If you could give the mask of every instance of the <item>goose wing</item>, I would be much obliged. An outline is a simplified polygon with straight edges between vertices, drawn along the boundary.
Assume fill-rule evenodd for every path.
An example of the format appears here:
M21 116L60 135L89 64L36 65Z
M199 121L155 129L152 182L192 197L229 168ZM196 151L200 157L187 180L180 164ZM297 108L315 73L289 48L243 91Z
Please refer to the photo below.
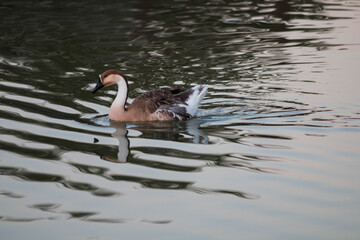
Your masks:
M185 90L181 88L159 88L161 89L152 90L148 92L144 93L135 99L129 108L135 108L140 109L151 116L153 118L157 118L160 120L169 119L167 120L173 119L184 120L192 117L186 111L186 103L182 99L177 96Z

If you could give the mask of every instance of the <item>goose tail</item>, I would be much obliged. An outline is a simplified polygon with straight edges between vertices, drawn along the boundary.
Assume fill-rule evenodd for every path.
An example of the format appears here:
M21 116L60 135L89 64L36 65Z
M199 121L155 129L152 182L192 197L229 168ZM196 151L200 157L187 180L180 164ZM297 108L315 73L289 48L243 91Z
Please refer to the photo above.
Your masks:
M191 115L193 117L198 109L199 106L201 101L202 101L207 92L208 86L206 85L197 85L189 89L189 94L185 102L187 105L185 106L187 114Z

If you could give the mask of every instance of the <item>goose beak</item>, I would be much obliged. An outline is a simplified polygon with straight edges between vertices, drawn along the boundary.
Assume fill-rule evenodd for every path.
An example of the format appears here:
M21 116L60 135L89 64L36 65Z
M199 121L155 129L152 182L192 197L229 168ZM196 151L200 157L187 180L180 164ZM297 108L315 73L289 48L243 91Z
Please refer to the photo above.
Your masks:
M99 74L99 78L97 84L93 90L92 88L92 94L96 93L99 89L103 88L104 86L102 83L101 77Z

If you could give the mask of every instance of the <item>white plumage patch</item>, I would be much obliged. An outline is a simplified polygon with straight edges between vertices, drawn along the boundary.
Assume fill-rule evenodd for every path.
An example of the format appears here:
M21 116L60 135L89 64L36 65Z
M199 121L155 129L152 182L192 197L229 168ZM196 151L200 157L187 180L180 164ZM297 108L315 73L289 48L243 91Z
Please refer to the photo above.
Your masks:
M186 108L186 111L189 115L194 116L200 104L200 103L206 94L207 92L208 86L206 85L197 85L191 88L193 91L193 92L188 98L185 102L188 105L184 105L182 106Z
M171 114L173 119L183 120L183 117L180 115L168 109L157 109L153 114L157 116L158 119L167 119L168 114Z

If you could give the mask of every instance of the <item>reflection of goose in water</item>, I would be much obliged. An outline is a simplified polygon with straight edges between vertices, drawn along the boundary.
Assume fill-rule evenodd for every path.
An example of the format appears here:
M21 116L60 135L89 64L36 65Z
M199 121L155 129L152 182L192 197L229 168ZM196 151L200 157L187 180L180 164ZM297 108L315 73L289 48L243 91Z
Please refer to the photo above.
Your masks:
M116 130L112 134L113 137L118 140L118 151L116 156L111 156L107 153L99 154L103 160L120 163L126 163L130 154L130 145L131 139L128 138L128 130L136 130L140 132L143 139L155 139L171 141L185 141L188 139L195 144L207 144L209 140L208 136L199 128L203 122L202 120L195 119L184 122L156 122L136 124L127 123L110 121L110 126Z
M118 148L118 152L116 158L115 158L108 156L103 156L103 159L109 161L114 162L123 163L127 162L127 159L129 155L130 151L130 143L127 136L128 132L129 131L125 128L116 128L115 132L112 133L112 136L116 139L117 139L119 143Z
M204 144L208 144L209 140L209 137L199 128L203 121L199 120L193 120L191 121L187 121L186 124L186 130L189 135L193 137L193 143L197 143L196 144L200 143Z

